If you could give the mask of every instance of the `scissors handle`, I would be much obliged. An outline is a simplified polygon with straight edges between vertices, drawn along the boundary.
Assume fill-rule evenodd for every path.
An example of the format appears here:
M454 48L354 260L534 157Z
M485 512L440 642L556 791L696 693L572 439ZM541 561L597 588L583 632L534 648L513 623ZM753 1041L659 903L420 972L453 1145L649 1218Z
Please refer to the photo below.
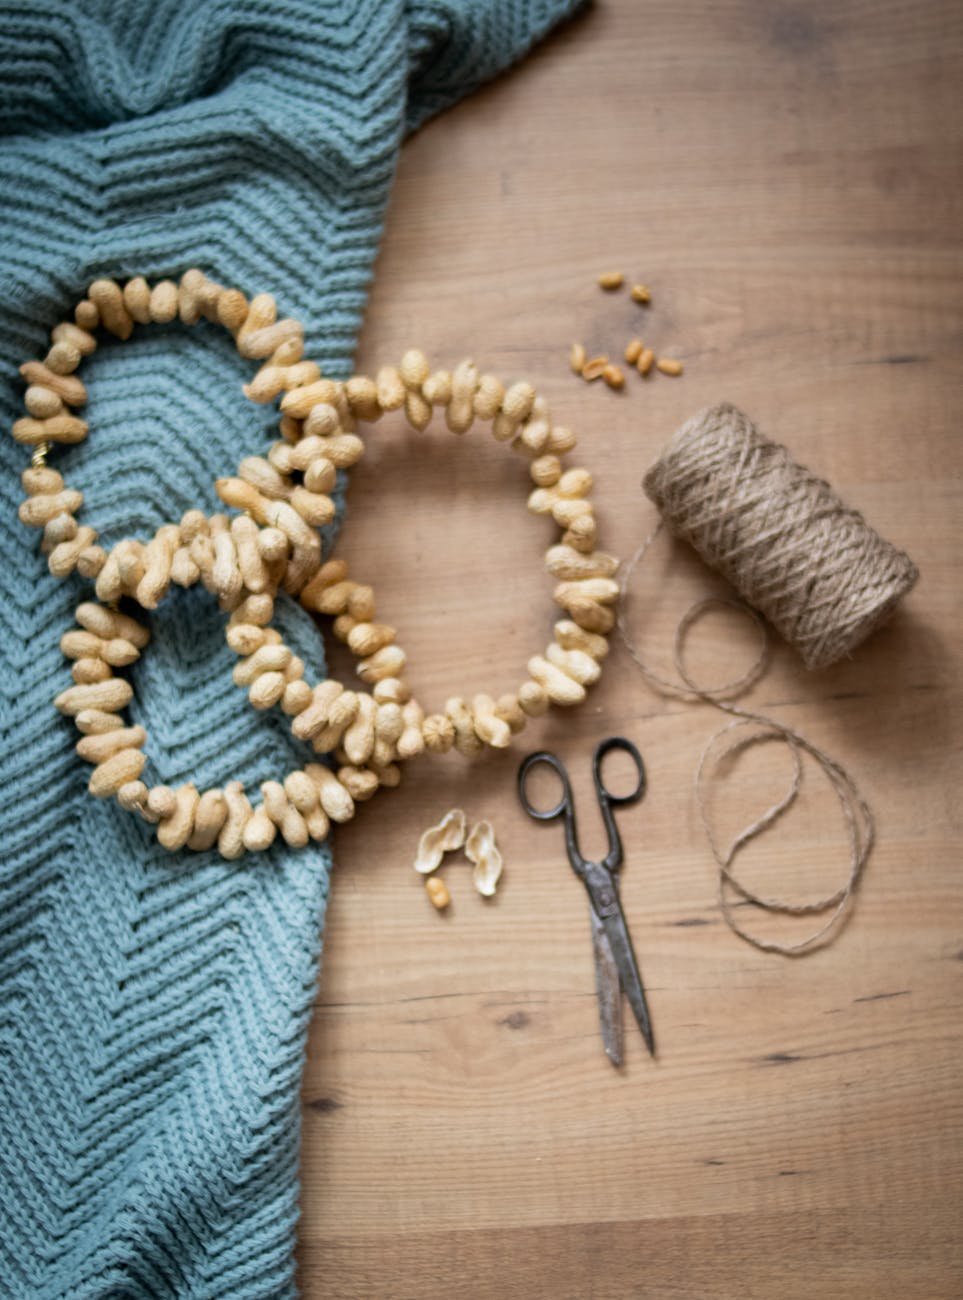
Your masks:
M546 751L538 751L527 756L520 765L517 780L519 800L529 816L538 821L552 821L564 816L566 847L570 863L576 874L583 876L584 864L578 845L574 803L570 782L565 766L556 755ZM541 810L532 803L527 794L527 781L532 770L539 766L547 766L556 774L561 784L561 799L549 809Z
M634 804L642 798L646 789L647 781L644 763L636 746L624 737L615 736L602 740L597 746L593 756L593 778L599 804L609 841L609 851L602 864L608 871L615 871L621 866L623 858L622 844L613 813L613 808ZM616 750L628 753L635 764L637 775L636 785L629 793L621 795L612 793L605 784L602 772L602 763L606 755Z
M597 745L593 757L593 778L599 805L609 842L609 851L601 865L608 871L617 870L623 859L622 845L616 824L613 809L635 803L642 798L646 788L646 775L643 760L636 746L626 738L615 736L604 739ZM523 808L535 820L552 821L564 816L566 845L571 866L581 878L585 878L587 864L578 845L574 800L568 775L564 765L555 754L539 750L523 759L518 772L518 795ZM619 749L629 754L635 763L638 779L634 789L623 795L612 793L603 781L602 764L606 754ZM536 807L527 795L527 783L530 773L538 766L549 767L561 782L561 797L554 806L543 810Z
M541 821L552 821L565 813L567 806L571 806L573 802L571 788L566 768L556 755L547 751L538 751L527 756L520 765L517 778L518 795L523 808L533 819ZM538 766L547 766L557 775L561 783L562 794L557 804L548 809L543 810L536 807L529 798L527 792L527 782L529 775Z

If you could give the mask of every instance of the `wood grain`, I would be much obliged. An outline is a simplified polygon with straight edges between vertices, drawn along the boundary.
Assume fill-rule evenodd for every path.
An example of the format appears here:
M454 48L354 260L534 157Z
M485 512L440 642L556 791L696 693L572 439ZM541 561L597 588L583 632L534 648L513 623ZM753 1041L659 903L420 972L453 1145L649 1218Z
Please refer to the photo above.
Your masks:
M580 456L595 476L604 547L626 557L654 523L639 479L675 426L705 403L732 399L916 559L923 578L890 625L845 664L810 675L782 644L750 704L795 726L850 766L877 812L880 833L850 922L832 947L797 962L761 954L738 942L719 919L713 869L692 799L693 765L722 715L652 694L618 645L584 708L539 722L512 751L468 768L459 758L420 761L338 834L323 970L305 1080L300 1282L306 1297L954 1297L963 1294L961 1040L963 925L959 791L961 298L963 13L952 3L609 0L552 38L519 69L427 127L405 147L358 362L371 369L417 341L441 365L469 354L502 377L528 376L580 435ZM419 695L436 708L451 694L512 688L552 621L551 583L538 561L551 530L524 510L525 472L510 452L477 435L411 434L385 420L352 482L341 552L378 586L379 615L399 626ZM587 778L593 743L614 731L636 739L649 765L649 794L621 819L628 852L622 890L651 1003L660 1056L654 1064L631 1032L621 1073L609 1066L599 1042L585 895L565 864L559 832L527 821L514 798L519 755L544 744L561 754L573 775L587 853L603 844ZM831 792L810 772L800 808L745 860L748 879L811 896L845 868L844 834ZM473 893L467 866L448 866L452 911L435 915L410 864L419 832L452 804L493 819L509 865L491 905ZM714 581L683 549L661 541L632 585L631 626L655 664L665 666L675 620ZM687 364L683 378L630 382L623 396L577 382L565 366L571 340L615 353L633 333ZM730 832L753 816L785 779L784 756L763 751L736 771L713 810ZM692 666L722 677L749 652L746 629L720 617L697 633ZM594 277L611 265L652 286L651 308L599 292Z

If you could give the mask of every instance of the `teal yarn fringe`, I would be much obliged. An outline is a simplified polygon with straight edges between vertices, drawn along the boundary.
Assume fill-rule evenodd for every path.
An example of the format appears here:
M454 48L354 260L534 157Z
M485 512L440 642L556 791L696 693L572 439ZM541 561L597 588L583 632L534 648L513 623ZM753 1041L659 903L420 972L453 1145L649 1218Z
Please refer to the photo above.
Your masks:
M293 1295L298 1186L299 1090L331 865L327 846L226 864L214 855L168 855L136 818L86 795L87 767L75 756L73 727L50 704L70 678L57 644L88 584L51 578L33 534L16 521L25 452L4 434L0 448L0 1177L0 1295L15 1297L268 1297ZM22 409L17 364L44 351L48 330L68 312L95 276L177 276L192 264L250 294L267 290L306 327L307 353L332 375L348 373L400 145L407 132L504 68L577 5L568 0L103 0L0 2L0 403L6 429ZM52 459L85 494L83 513L111 543L126 535L142 537L189 508L218 509L212 481L264 446L277 415L246 403L239 386L249 373L222 332L204 324L143 329L123 348L106 341L85 365L91 432L87 442ZM151 620L153 643L134 673L138 716L150 734L150 780L255 784L304 760L281 717L256 716L231 681L222 617L203 590L173 594ZM280 627L315 679L323 674L321 642L307 615L279 600Z

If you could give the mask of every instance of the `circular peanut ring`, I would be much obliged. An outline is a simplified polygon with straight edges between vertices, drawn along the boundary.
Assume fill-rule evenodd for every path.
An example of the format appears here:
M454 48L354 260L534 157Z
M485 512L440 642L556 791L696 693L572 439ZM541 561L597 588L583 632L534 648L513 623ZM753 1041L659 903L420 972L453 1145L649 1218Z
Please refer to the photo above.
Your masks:
M323 763L309 763L278 780L262 782L260 804L254 807L238 781L202 793L190 782L174 790L162 785L149 789L142 780L147 736L143 727L130 725L124 714L133 697L133 686L118 671L136 661L149 643L149 632L140 621L101 601L88 601L77 607L77 626L63 635L61 647L74 662L74 685L61 692L54 703L62 713L73 718L81 736L76 751L93 766L88 788L95 797L116 797L121 804L157 826L158 841L167 849L217 850L227 859L267 849L279 833L292 848L326 838L331 821L345 822L354 815L356 802L371 796L380 784L397 784L397 769L344 768L337 774ZM238 608L259 620L254 626L263 633L265 650L280 645L280 637L263 624L273 611L270 595L246 595ZM300 681L289 652L280 678L288 687ZM202 574L185 575L182 585L191 587Z
M587 687L597 680L614 619L617 559L595 549L596 525L590 500L591 476L585 469L563 470L561 457L574 446L574 434L552 424L547 405L525 381L506 388L494 375L481 375L470 360L451 371L432 371L421 351L407 352L398 367L382 366L375 378L357 375L343 383L325 379L287 391L280 404L286 424L264 461L242 464L242 478L218 481L217 490L225 504L249 511L258 522L268 522L271 506L259 490L258 480L307 515L313 490L330 490L337 469L358 459L364 447L358 428L398 409L418 432L428 426L435 406L443 406L449 429L463 435L475 421L490 422L493 435L528 457L534 487L527 502L531 511L552 516L564 534L546 555L546 567L558 581L554 595L567 616L556 623L554 642L528 661L529 677L516 692L497 698L484 694L449 699L441 712L426 717L403 678L406 659L393 627L377 622L373 590L350 579L344 560L328 560L304 585L285 583L311 612L332 617L334 632L359 659L358 676L373 688L374 703L362 692L345 692L335 705L330 682L316 691L294 721L295 734L327 752L341 741L340 727L345 724L342 760L356 761L373 742L380 762L413 756L425 748L440 753L454 747L467 754L507 746L529 717L545 711L549 704L572 705L584 700ZM281 651L263 652L255 667L280 655ZM261 687L251 687L256 704L267 698Z

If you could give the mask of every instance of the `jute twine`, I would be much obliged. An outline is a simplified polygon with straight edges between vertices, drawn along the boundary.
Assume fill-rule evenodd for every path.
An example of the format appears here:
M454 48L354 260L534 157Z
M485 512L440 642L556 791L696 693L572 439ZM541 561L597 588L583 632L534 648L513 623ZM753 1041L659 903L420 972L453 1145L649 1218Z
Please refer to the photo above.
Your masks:
M645 490L663 512L663 521L639 547L624 570L618 624L621 637L646 680L660 693L708 702L735 718L704 746L695 775L696 804L718 871L720 908L727 923L738 936L761 950L793 956L808 953L832 937L846 913L876 835L872 812L846 768L791 727L731 703L764 675L768 660L767 633L758 608L799 651L809 667L825 666L847 653L873 629L919 576L908 557L883 540L823 482L794 462L785 448L768 441L736 407L721 405L702 412L682 426L644 480ZM733 864L739 852L791 808L801 790L804 754L816 762L837 795L850 844L847 877L835 892L811 901L798 902L753 892L737 878ZM711 567L723 573L750 603L712 598L693 603L676 628L673 652L676 682L654 672L641 656L627 628L628 587L635 568L665 524L671 532L689 541ZM785 742L794 765L786 794L740 832L727 847L720 845L707 811L704 787L718 765L755 744ZM685 666L684 651L689 631L708 609L720 606L734 607L753 621L759 636L759 655L738 679L712 687L698 684ZM825 921L800 942L789 944L759 938L742 927L733 910L739 900L767 911L801 916L829 914Z
M646 474L643 485L672 533L689 542L710 566L723 574L752 607L758 610L799 653L809 668L825 667L851 652L887 615L918 578L918 571L907 555L880 537L858 513L845 505L828 484L795 462L786 448L769 440L733 405L723 404L701 411L678 430L656 464Z

